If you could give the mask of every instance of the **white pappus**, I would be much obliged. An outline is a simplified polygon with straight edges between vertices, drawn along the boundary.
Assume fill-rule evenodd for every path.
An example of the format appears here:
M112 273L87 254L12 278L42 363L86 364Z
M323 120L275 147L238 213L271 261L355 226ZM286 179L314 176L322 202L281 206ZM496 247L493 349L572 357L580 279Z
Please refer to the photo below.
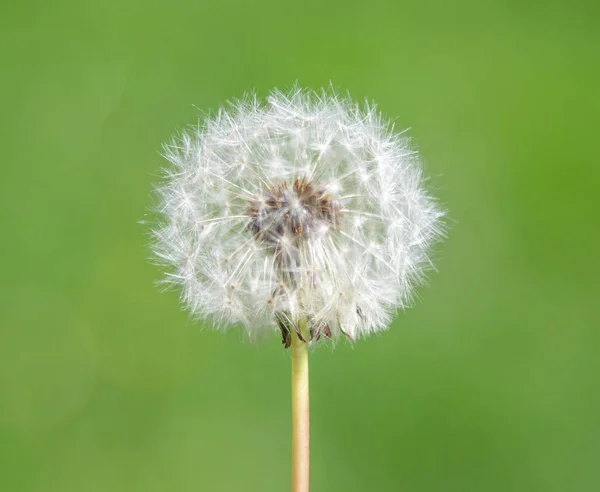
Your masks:
M164 180L159 186L161 222L154 231L154 252L168 270L166 281L181 288L181 299L194 316L209 319L217 326L243 325L252 338L264 331L281 329L287 347L290 333L301 319L307 323L312 340L346 335L351 340L386 328L397 309L406 306L429 261L427 251L442 231L442 211L424 189L421 165L407 138L393 129L370 104L363 108L349 99L327 91L317 93L296 88L288 93L273 91L263 104L254 95L234 102L195 129L185 132L164 150L170 164Z

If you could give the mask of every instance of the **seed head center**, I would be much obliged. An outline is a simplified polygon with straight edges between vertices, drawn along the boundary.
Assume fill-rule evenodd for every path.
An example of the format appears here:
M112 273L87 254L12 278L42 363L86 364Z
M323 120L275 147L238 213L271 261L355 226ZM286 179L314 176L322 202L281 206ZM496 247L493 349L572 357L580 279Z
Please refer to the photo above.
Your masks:
M289 241L298 246L303 242L323 235L323 231L334 230L338 228L340 213L340 207L335 197L328 193L325 186L314 183L307 179L296 178L290 187L285 181L264 189L248 201L246 208L250 221L247 227L257 241L275 248L283 241Z

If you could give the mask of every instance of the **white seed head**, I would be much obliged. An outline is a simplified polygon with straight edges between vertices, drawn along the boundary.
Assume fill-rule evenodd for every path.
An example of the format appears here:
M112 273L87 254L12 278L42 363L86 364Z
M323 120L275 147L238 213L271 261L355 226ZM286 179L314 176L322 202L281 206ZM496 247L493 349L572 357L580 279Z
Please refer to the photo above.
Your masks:
M160 187L162 224L154 231L156 256L170 268L166 281L181 288L183 303L196 316L211 319L216 326L243 325L252 337L263 331L280 329L284 332L305 318L313 339L338 337L341 333L352 339L386 328L395 311L410 302L412 289L423 277L423 270L429 263L427 249L440 236L442 212L424 189L420 163L407 138L394 132L371 105L363 109L350 100L325 91L321 94L295 89L288 94L274 90L263 104L253 96L234 102L198 128L184 133L164 151L171 164Z

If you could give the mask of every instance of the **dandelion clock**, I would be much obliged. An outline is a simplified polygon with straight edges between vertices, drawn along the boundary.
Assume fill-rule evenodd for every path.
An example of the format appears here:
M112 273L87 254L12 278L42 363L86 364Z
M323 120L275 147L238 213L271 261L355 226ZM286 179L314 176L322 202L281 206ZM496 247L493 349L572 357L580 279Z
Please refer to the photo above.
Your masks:
M353 341L386 328L395 312L409 304L413 287L421 281L429 263L428 248L440 237L442 211L423 187L423 177L419 159L406 137L396 132L371 105L364 108L330 91L316 93L295 89L288 93L273 91L263 103L253 96L233 103L165 147L165 156L170 164L159 187L161 222L154 231L154 251L167 271L165 281L179 288L182 302L193 316L208 320L218 328L241 326L252 340L271 332L280 333L284 348L290 348L292 364L292 491L309 491L308 345L343 338Z

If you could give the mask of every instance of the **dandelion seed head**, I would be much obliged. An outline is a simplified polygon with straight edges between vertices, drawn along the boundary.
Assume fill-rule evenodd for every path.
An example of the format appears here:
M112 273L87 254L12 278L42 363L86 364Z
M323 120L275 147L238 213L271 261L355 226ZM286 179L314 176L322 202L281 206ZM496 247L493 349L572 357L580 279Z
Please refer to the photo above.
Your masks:
M164 153L171 165L166 169L164 182L159 185L161 222L154 232L156 257L168 267L167 282L180 288L183 303L194 316L210 319L217 326L243 325L251 336L292 325L301 318L307 320L313 338L336 338L343 334L352 340L386 328L396 310L409 304L414 286L422 280L429 261L428 250L442 233L442 211L424 189L420 162L405 136L395 133L373 106L361 107L350 100L328 92L317 93L295 89L289 93L273 91L263 104L254 95L237 101L166 146Z

